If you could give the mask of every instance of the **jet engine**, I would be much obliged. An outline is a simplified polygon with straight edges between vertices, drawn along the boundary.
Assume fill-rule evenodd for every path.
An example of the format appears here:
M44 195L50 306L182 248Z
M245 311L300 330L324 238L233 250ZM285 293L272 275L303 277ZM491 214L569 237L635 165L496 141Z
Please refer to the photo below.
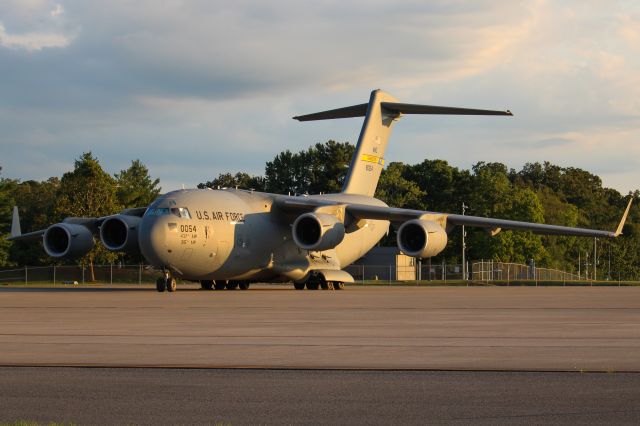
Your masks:
M103 244L108 250L113 251L139 252L138 237L138 230L141 219L141 217L119 214L107 218L103 221L100 230L100 237Z
M345 233L345 229L344 225L338 218L333 215L324 213L305 213L298 217L294 222L292 232L295 243L301 248L306 250L321 251L331 249L337 246L343 240Z
M88 228L82 225L62 222L51 226L45 231L43 238L43 243L46 253L50 256L56 258L65 258L72 259L80 257L89 252L94 246L93 234Z
M402 252L409 256L420 258L427 258L435 256L445 248L448 240L446 231L436 222L417 219L413 219L402 224L398 230L397 235L397 243Z

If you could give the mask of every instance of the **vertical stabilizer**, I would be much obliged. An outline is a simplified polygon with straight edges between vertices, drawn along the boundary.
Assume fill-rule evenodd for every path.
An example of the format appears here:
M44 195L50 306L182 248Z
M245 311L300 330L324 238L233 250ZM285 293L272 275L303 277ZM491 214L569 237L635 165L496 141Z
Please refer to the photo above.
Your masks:
M365 118L351 163L343 188L343 193L365 195L373 197L382 170L384 166L384 156L393 124L400 116L398 112L385 110L381 106L382 102L394 103L398 101L386 93L376 89L371 94Z
M293 118L300 121L306 121L360 117L365 117L354 155L343 188L343 193L363 195L373 197L384 163L384 155L393 124L404 114L474 115L485 115L512 116L509 110L503 111L427 105L398 103L396 99L381 90L373 90L368 104L361 104L299 116Z

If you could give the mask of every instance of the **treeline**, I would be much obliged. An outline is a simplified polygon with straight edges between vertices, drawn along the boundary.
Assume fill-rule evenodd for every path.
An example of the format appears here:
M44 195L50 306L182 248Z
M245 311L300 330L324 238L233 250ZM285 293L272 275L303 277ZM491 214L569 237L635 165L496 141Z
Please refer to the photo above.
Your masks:
M57 263L45 254L41 244L30 242L20 242L11 243L6 240L10 230L13 205L19 206L22 232L44 229L50 225L61 221L66 217L97 217L109 215L120 211L125 208L145 206L152 202L160 192L159 180L150 178L147 167L138 160L132 161L130 167L112 176L104 171L96 158L89 151L75 161L74 170L63 174L62 178L52 177L42 182L30 180L22 182L12 179L0 178L0 267L19 265L36 265ZM79 261L86 264L107 263L121 260L137 262L140 257L110 252L100 244L96 244L94 249Z
M479 162L469 170L453 167L443 160L425 160L417 164L389 163L382 173L376 196L391 206L460 214L463 202L467 207L466 214L561 225L614 230L630 196L638 198L639 192L623 195L615 190L603 187L599 177L581 169L560 167L547 162L526 164L519 172L500 163ZM115 213L124 208L147 206L160 193L159 180L151 178L146 167L138 160L132 161L131 166L112 176L105 172L91 153L84 153L75 163L74 170L41 182L0 178L0 266L52 264L52 259L45 255L40 244L26 243L10 243L4 238L9 234L13 204L20 206L22 229L26 231L42 229L69 216L103 216ZM254 176L243 172L221 174L213 180L199 184L199 188L236 187L283 194L311 194L340 192L354 149L352 144L328 141L299 152L284 151L266 163L264 176ZM536 235L529 232L503 231L492 237L484 231L467 228L467 259L492 259L498 261L525 263L534 258L537 265L577 272L579 258L581 271L593 268L594 240L586 238ZM639 279L640 275L640 207L634 204L622 237L613 240L597 241L599 278ZM460 262L462 249L461 229L457 228L450 233L447 249L432 261ZM137 261L141 259L110 252L98 245L81 262ZM393 231L381 244L396 245Z
M453 167L443 160L425 160L417 164L390 163L382 172L376 195L390 206L461 214L463 202L467 207L466 214L569 226L614 230L618 223L630 196L638 198L640 191L624 195L613 189L604 188L599 177L579 168L557 166L550 163L528 163L519 172L500 163L478 162L469 171ZM485 231L467 228L467 259L492 259L496 261L526 263L533 258L537 265L577 272L579 267L582 273L593 268L594 246L596 244L598 278L625 279L638 279L640 275L640 207L634 204L622 237L612 240L597 240L586 238L555 236L542 236L527 232L503 231L492 237ZM340 191L355 147L348 143L329 141L297 153L284 151L266 164L264 176L253 176L243 172L220 174L217 178L199 185L199 187L237 187L284 194L311 194ZM431 261L438 262L445 258L448 263L460 262L462 249L461 228L450 233L447 249ZM392 233L382 244L395 245L395 237Z

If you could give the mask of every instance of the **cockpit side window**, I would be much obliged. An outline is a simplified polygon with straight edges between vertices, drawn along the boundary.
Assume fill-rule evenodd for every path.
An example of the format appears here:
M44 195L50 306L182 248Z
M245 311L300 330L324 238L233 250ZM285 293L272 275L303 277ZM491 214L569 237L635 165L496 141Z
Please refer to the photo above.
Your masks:
M161 216L168 215L172 214L178 217L186 219L191 219L190 211L186 208L179 208L174 207L170 208L148 208L144 216Z
M190 213L187 208L171 208L171 213L181 218L187 219L191 219L191 217Z
M150 208L145 212L145 216L159 216L168 215L171 213L170 212L169 208Z

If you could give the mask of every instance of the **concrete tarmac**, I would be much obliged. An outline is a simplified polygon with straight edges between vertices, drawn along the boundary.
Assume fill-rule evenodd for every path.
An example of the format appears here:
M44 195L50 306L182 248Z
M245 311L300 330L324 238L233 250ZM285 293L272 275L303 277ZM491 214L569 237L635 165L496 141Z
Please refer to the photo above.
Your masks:
M0 288L0 365L53 366L259 368L536 371L571 371L640 372L640 288L619 287L479 287L349 287L344 291L298 291L282 286L254 286L248 291L204 291L194 286L183 286L175 293L158 293L151 287L116 286L84 288Z
M0 368L0 422L36 421L43 425L52 422L68 424L216 424L224 425L257 424L471 424L475 425L596 424L636 425L640 423L640 375L634 373L496 372L283 370L165 369L31 367Z

